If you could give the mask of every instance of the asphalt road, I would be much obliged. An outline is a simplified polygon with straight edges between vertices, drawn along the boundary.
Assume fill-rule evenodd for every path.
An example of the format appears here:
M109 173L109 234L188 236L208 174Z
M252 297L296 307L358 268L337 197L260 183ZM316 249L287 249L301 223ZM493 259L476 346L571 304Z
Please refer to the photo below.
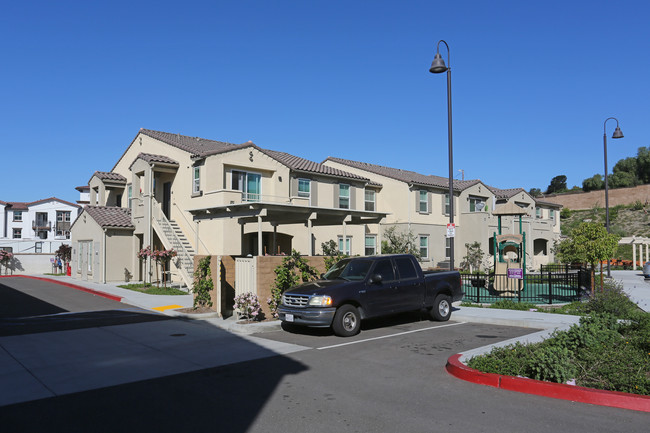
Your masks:
M385 320L364 323L362 334L346 339L336 337L326 330L282 331L259 334L245 344L269 346L289 343L301 348L292 353L249 360L233 361L226 365L94 389L0 407L2 432L105 432L128 431L151 432L459 432L647 432L650 416L644 413L564 401L505 391L462 381L447 374L444 368L447 358L452 354L528 333L530 329L456 322L432 322L416 315L405 315ZM116 304L109 305L103 310L90 299L60 301L55 294L47 303L66 310L73 302L90 302L91 311L114 311ZM205 347L205 351L231 351L234 337L220 347ZM135 323L116 326L121 329L143 326ZM73 331L59 331L52 335L73 335ZM13 339L26 338L26 334L7 337ZM104 330L113 325L102 324Z

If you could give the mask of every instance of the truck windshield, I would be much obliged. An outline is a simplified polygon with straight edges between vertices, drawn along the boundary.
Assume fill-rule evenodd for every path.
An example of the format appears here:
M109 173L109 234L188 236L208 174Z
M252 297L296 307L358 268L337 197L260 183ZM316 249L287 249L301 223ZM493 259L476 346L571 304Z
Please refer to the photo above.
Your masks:
M343 259L336 264L322 277L325 279L330 280L338 278L353 281L364 280L372 264L372 261L355 259Z

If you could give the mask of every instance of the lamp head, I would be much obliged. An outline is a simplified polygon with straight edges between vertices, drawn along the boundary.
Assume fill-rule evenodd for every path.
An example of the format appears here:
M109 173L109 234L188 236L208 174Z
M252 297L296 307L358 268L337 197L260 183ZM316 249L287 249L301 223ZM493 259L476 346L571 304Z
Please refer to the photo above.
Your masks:
M613 139L623 138L624 136L620 128L617 126L612 136Z
M435 55L434 59L430 68L430 72L433 73L437 74L438 73L442 73L448 70L442 57L438 51Z

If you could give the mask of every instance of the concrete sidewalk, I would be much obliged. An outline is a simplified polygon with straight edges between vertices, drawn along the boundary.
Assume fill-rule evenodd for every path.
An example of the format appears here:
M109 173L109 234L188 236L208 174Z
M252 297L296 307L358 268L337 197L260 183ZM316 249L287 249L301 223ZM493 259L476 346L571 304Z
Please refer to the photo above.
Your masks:
M150 310L158 311L170 316L182 317L206 320L211 324L230 331L245 334L264 332L281 329L279 321L272 321L248 324L239 324L234 316L226 319L218 317L217 313L205 315L191 315L180 313L177 309L190 307L194 304L192 294L175 296L151 295L117 287L124 283L111 283L105 284L83 281L66 276L59 277L47 276L45 278L81 286L99 292L120 297L123 303ZM550 332L540 333L543 337L555 329L565 329L578 322L580 317L527 311L503 310L486 308L456 307L452 314L452 320L458 321L493 324L508 326L516 326L548 330ZM625 292L646 312L650 312L650 281L646 281L640 271L633 271L612 271L612 277L623 284Z

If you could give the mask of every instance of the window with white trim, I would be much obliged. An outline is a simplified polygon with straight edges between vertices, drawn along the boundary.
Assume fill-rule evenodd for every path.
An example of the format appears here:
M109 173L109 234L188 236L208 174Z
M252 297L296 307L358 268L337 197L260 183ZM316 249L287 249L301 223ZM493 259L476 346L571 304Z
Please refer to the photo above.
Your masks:
M543 215L543 213L542 208L536 207L535 211L537 220L538 219L542 219Z
M424 190L420 190L419 193L419 212L424 213L428 213L429 209L428 208L428 192Z
M419 244L420 258L424 260L429 258L429 236L423 235L419 237Z
M257 202L261 201L261 174L234 170L232 172L231 186L232 190L237 190L243 192L242 197L243 201L252 202Z
M193 181L192 194L199 194L201 190L200 189L200 167L196 166L193 169Z
M469 211L472 212L482 212L485 208L486 203L485 202L485 198L473 196L469 196Z
M22 221L22 211L14 210L13 213L13 221L18 222Z
M345 246L344 248L343 236L338 236L338 246L339 252L344 253L342 254L350 255L351 247L351 237L347 236L346 235L345 242Z
M298 181L298 197L310 198L311 196L311 181L308 179L299 178Z
M132 209L132 184L129 184L127 189L128 191L127 205L128 209Z
M365 211L373 211L373 213L376 209L376 191L372 189L365 189L364 196Z
M377 237L374 235L368 235L366 236L365 237L365 256L370 256L375 255L377 250L376 247Z
M445 215L449 215L450 211L450 206L449 195L447 192L445 195L444 213Z
M447 237L446 236L445 249L445 255L448 260L451 256L451 238Z
M35 242L35 253L42 253L43 242Z
M22 229L20 228L13 228L13 234L12 232L13 239L21 239L22 237Z
M339 184L339 208L344 209L349 209L350 207L350 185L346 184Z

